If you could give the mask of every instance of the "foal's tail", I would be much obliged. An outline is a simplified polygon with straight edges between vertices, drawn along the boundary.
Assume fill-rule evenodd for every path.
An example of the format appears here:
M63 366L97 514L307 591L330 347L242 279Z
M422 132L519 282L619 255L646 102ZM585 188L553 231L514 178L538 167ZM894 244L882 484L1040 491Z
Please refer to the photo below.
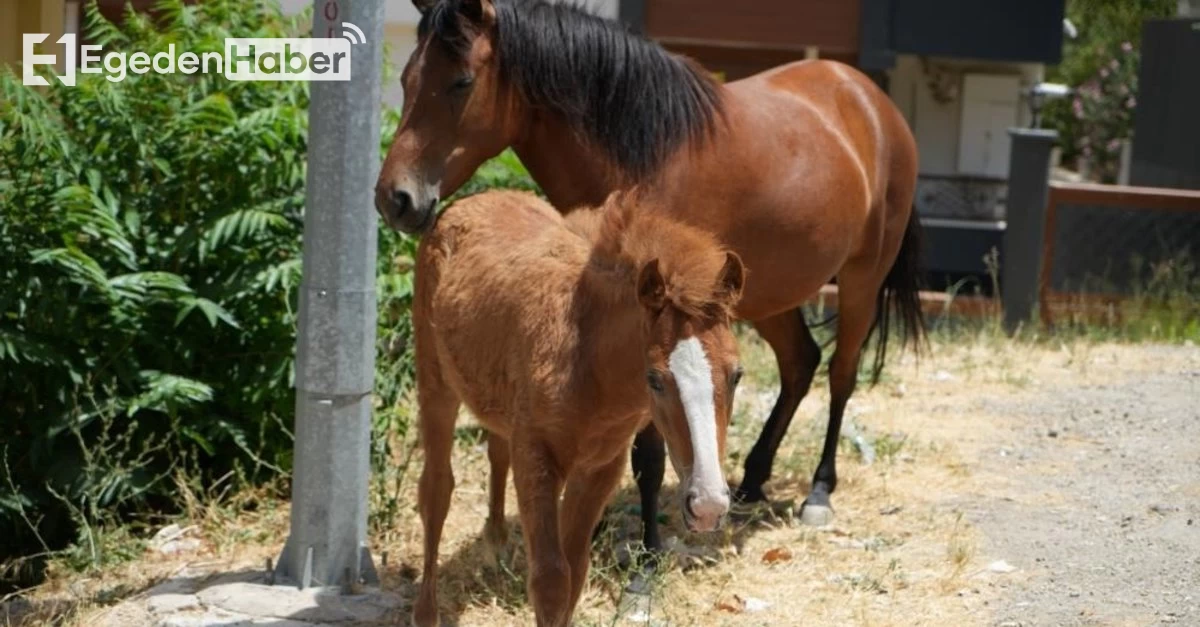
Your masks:
M871 385L878 383L886 358L892 315L896 317L901 335L901 349L910 344L916 353L920 354L926 331L926 327L919 295L920 286L921 226L914 206L910 215L898 254L877 295L877 314L867 339L878 332L875 356L872 372Z

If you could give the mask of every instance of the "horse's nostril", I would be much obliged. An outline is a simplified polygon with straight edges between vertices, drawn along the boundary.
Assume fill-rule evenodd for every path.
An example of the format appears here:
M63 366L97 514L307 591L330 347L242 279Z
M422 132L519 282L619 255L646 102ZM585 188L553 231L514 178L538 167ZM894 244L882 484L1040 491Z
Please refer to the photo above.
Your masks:
M390 201L392 210L396 216L401 216L412 210L413 206L413 200L411 195L406 191L402 189L392 189Z

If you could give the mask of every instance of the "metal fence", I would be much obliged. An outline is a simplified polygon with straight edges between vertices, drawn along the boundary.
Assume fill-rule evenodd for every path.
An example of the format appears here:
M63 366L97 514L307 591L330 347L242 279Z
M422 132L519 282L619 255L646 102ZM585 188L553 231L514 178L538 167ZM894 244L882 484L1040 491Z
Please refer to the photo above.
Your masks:
M923 174L918 178L914 202L916 208L921 217L991 221L999 221L1005 218L1005 208L1007 181L979 177L959 176L944 176Z
M1111 308L1117 302L1155 288L1169 288L1168 282L1195 281L1197 269L1194 263L1200 254L1200 191L1110 185L1051 183L1047 197L1039 295L1041 317L1048 325L1065 310Z

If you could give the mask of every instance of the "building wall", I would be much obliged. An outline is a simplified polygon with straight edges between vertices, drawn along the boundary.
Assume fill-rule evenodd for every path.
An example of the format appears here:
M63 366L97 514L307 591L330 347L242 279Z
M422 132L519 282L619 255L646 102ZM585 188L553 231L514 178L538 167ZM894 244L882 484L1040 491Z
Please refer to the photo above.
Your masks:
M1020 63L1008 64L970 61L959 59L923 58L912 55L898 55L895 68L889 71L889 94L902 112L916 136L921 156L921 174L947 176L959 174L959 148L962 125L964 75L968 73L1010 75L1018 79L1019 89L1025 89L1043 80L1044 66L1034 63ZM1031 122L1031 114L1026 99L1018 96L1013 126L1028 126Z
M61 46L54 42L65 32L66 12L64 0L0 0L0 64L9 66L16 72L20 72L19 63L22 57L22 33L48 33L49 37L42 43L39 52L47 54L52 52L60 56L59 67L63 66Z

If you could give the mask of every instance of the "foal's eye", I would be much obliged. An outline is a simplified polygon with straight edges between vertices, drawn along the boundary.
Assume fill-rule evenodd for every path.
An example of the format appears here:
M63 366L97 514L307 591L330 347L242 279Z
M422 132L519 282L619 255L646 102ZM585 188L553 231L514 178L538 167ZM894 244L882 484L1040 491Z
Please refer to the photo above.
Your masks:
M664 391L663 381L661 376L658 372L650 371L647 375L647 382L649 387L655 392L660 393Z
M730 379L730 387L736 387L742 378L744 373L743 367L739 366L732 372Z

